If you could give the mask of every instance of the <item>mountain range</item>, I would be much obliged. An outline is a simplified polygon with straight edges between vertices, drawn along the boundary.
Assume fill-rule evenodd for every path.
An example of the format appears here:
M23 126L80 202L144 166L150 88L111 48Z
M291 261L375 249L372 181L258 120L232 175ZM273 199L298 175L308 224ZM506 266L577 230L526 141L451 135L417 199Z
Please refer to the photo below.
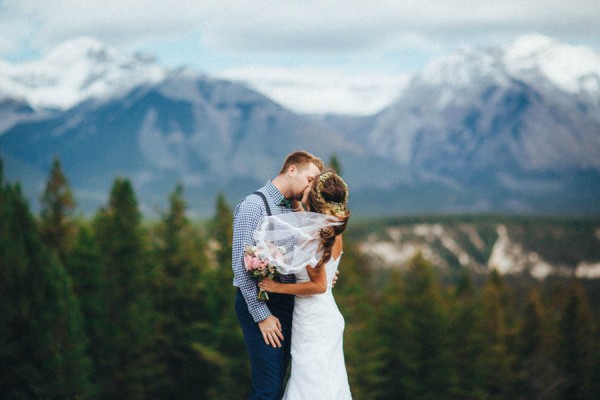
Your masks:
M22 64L0 63L0 152L8 180L19 180L35 208L53 159L58 155L83 213L92 213L106 201L113 178L120 176L131 178L144 213L152 214L162 207L178 181L183 183L191 214L201 216L212 214L216 194L223 192L232 205L276 174L286 153L302 148L320 155L326 162L335 154L351 189L351 208L362 215L477 212L555 214L597 214L600 210L600 55L587 48L568 45L540 35L526 35L503 47L464 49L434 61L410 78L393 102L377 114L364 116L299 114L243 84L212 77L191 69L167 69L148 56L123 54L93 39L81 38L64 43L41 60Z

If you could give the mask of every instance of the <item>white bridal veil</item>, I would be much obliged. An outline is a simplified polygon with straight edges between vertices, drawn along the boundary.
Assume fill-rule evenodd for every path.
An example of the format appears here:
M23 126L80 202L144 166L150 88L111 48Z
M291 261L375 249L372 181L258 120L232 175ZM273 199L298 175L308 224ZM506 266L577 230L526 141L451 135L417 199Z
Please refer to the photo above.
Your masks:
M295 273L305 269L307 265L315 266L320 259L323 252L319 250L321 228L342 224L336 217L312 212L291 212L282 214L265 217L260 226L254 231L254 238L256 242L256 252L259 257L277 268L280 273L285 274Z

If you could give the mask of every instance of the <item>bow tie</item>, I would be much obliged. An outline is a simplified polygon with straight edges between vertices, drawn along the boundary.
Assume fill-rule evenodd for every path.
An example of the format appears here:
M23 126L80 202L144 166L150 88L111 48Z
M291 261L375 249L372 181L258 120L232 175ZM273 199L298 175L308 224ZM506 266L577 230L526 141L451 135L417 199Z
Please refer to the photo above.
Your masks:
M278 206L279 205L288 208L292 208L292 201L288 199L284 198L279 202Z

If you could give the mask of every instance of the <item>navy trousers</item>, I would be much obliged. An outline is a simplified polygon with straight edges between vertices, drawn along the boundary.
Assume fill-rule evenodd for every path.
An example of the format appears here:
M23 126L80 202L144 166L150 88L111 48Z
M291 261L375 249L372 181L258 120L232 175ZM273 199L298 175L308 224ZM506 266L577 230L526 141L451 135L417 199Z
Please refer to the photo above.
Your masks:
M235 307L248 351L251 366L252 380L252 387L249 400L280 400L283 394L283 383L290 359L291 333L292 318L294 302L294 296L281 294L269 294L270 299L267 303L272 314L279 319L284 337L281 348L274 348L270 345L266 345L257 323L253 319L248 310L246 301L238 288L237 291Z

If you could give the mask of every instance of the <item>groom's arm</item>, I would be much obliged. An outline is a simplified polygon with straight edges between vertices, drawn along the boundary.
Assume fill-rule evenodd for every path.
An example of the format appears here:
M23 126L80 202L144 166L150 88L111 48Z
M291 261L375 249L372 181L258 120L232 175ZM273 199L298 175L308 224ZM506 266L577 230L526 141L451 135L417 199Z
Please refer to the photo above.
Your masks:
M247 199L237 206L234 216L233 229L232 258L232 266L234 278L234 285L239 288L246 301L249 311L252 316L254 321L258 323L272 315L267 305L263 302L258 300L258 289L255 281L250 276L243 264L243 255L245 244L254 245L253 232L263 218L263 210L260 204L251 203Z

